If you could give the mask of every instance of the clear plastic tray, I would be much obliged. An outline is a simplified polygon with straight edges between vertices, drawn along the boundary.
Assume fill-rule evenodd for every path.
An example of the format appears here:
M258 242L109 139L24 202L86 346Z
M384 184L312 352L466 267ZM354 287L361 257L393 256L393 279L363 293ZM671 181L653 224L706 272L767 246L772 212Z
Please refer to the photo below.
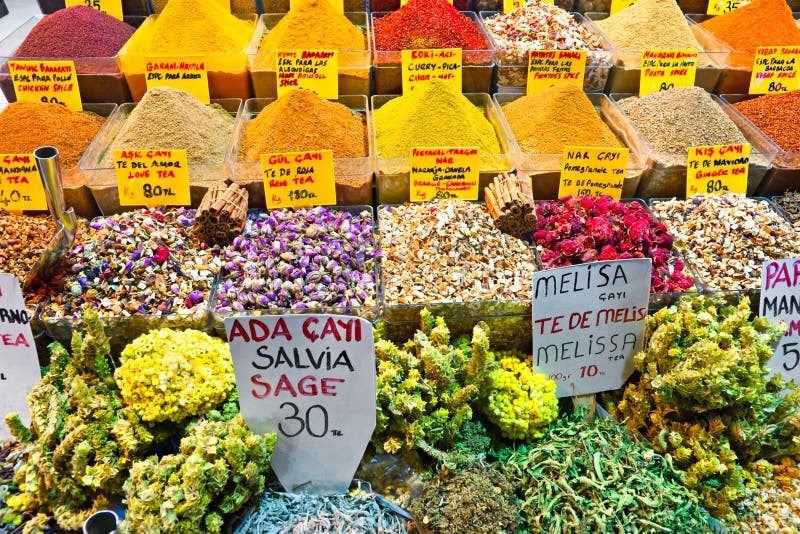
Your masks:
M796 190L800 184L800 152L788 152L776 145L778 151L772 162L772 166L762 181L757 191L758 196L772 196L782 194L789 190ZM721 95L722 100L731 105L743 101L759 97L764 95L732 94ZM735 108L731 108L733 112L746 121L765 136L770 138L754 124L742 113Z
M486 48L482 50L462 50L462 92L467 93L490 93L494 69L494 48L493 41L479 17L475 13L466 11L461 13L470 19L483 36ZM402 93L402 80L401 51L378 50L375 43L375 21L390 13L373 11L371 15L372 41L371 46L374 69L375 85L374 95L393 95Z
M604 94L586 94L602 119L630 150L622 194L623 199L635 197L642 175L648 171L649 163L648 155L651 150L638 131L611 100ZM524 96L520 94L495 94L493 100L498 107L504 125L510 133L513 152L517 154L516 167L519 173L532 178L534 198L552 200L557 198L561 173L563 154L524 154L502 110L502 106Z
M245 100L253 95L248 67L247 46L243 50L236 52L208 54L204 54L208 78L210 99L220 99L237 98ZM159 56L150 54L131 53L127 51L142 39L143 31L153 25L159 15L151 15L145 20L137 31L120 51L119 56L119 65L134 101L139 101L146 92L146 76L145 71L146 59ZM239 18L245 20L252 21L254 31L257 23L257 14L235 14Z
M716 86L722 72L723 65L730 51L728 47L697 25L691 18L687 17L687 21L692 32L703 49L699 51L695 85L712 92ZM613 66L606 89L606 93L634 93L638 94L641 74L641 59L643 50L634 51L615 48L614 53ZM585 14L589 26L602 35L606 35L592 21L602 20L609 17L608 13L594 13L590 12ZM615 43L607 37L612 46L616 47Z
M499 12L503 10L504 4L503 0L474 0L474 11L478 12L483 11L494 11ZM554 0L552 4L566 11L573 11L574 4L574 0Z
M454 301L426 302L408 304L391 303L386 300L385 283L386 273L382 270L382 281L385 286L381 289L383 313L387 336L391 341L401 342L411 339L419 328L421 310L428 309L433 315L444 317L453 338L464 335L470 335L475 325L482 321L489 326L492 346L499 350L508 350L515 349L525 351L532 350L532 299ZM542 268L535 249L530 248L536 271ZM390 210L395 206L382 204L377 211ZM380 233L380 223L377 229ZM375 220L379 222L379 215Z
M62 187L67 208L73 208L77 216L89 219L99 215L98 207L86 183L78 164L76 164L72 169L62 169ZM117 104L84 103L83 111L94 113L102 117L109 118L117 108ZM8 103L0 103L0 114L7 107Z
M646 137L642 136L650 149L650 169L641 179L637 196L645 199L670 197L685 198L687 169L687 154L661 152L654 149ZM753 195L758 189L764 177L771 167L771 163L778 151L777 147L756 128L716 95L709 95L737 126L751 146L751 150L747 191L748 195ZM623 99L637 96L629 94L611 94L610 98L616 104Z
M0 88L8 102L16 102L16 96L7 64L9 60L74 60L82 103L122 103L130 101L130 94L118 62L118 56L82 58L13 57L17 50L33 28L46 16L38 15L29 19L0 42ZM125 22L136 28L144 21L144 17L126 16Z
M337 205L360 205L372 203L373 161L375 150L371 122L368 118L368 103L367 96L341 96L335 102L345 105L364 119L369 154L359 158L334 158L334 170L336 182ZM247 124L253 119L269 104L275 101L275 98L259 98L248 100L238 118L234 130L231 145L228 154L228 162L232 166L235 181L248 188L250 207L266 209L266 201L260 162L247 162L239 161L241 143Z
M348 20L363 31L365 36L365 50L340 50L338 54L338 78L340 95L369 95L371 82L370 76L371 70L370 52L369 48L371 41L371 30L369 26L369 15L365 12L345 13ZM263 37L277 25L286 14L266 14L261 16L252 41L248 49L250 68L250 73L256 98L274 98L277 94L277 79L275 67L277 55L275 51L259 52L260 47Z
M325 313L347 315L360 317L372 322L377 321L381 315L382 290L380 262L379 256L375 261L375 305L371 306L309 308L305 309L278 308L242 311L238 312L217 312L218 289L226 280L226 272L223 267L218 276L216 284L210 300L209 307L213 332L216 336L227 339L224 323L226 318L235 316L240 317L251 317L267 315L306 314L320 314ZM353 215L357 215L364 211L368 211L373 216L373 225L375 220L373 208L367 205L361 206L326 206L330 211L345 211ZM375 243L378 244L378 235L374 234Z
M587 61L584 79L584 92L602 92L606 86L612 66L613 46L603 34L599 32L595 26L589 25L583 15L576 13L570 13L576 22L585 27L592 33L599 37L601 44L601 49L587 52ZM487 32L493 42L497 67L497 92L502 93L525 93L527 86L528 65L527 58L521 62L518 57L500 48L487 27ZM496 15L498 11L481 11L480 15L484 24L488 17Z
M494 128L503 154L480 154L479 198L483 198L483 190L499 173L508 171L512 169L516 156L510 132L507 128L496 105L492 101L489 95L484 93L463 94L468 99L476 106L485 110L487 118ZM410 200L410 157L384 158L379 154L374 119L374 115L370 115L371 127L377 162L376 187L378 204L399 204ZM371 97L373 112L400 95L376 95Z
M120 206L115 168L105 167L103 162L111 145L136 104L127 103L118 107L109 118L79 162L80 171L84 174L88 186L102 214L107 215L127 211L135 207ZM207 164L189 164L189 173L191 196L191 206L197 207L208 189L216 182L231 177L231 168L226 160ZM233 116L237 117L242 107L240 99L219 99L211 102L221 105ZM164 147L164 148L180 149L184 147ZM230 151L230 139L226 151ZM129 147L133 149L142 147Z

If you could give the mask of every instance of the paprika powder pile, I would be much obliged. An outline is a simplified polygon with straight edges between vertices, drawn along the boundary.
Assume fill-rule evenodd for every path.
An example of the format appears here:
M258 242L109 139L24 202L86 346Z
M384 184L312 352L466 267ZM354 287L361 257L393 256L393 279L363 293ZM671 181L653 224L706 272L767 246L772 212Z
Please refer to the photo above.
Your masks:
M16 102L8 105L0 114L0 154L30 154L39 147L47 145L56 147L59 151L61 165L65 170L73 169L105 121L104 117L88 112L78 112L57 104L33 102ZM63 175L63 185L67 187L77 185L81 174L68 172Z
M727 58L727 66L751 68L757 48L763 46L775 46L800 45L800 31L789 7L784 0L754 0L753 2L723 15L711 18L701 23L702 27L734 50Z
M800 90L784 93L778 93L768 94L754 99L742 101L734 104L734 108L738 110L783 150L789 154L777 154L775 164L790 167L800 167L800 131L797 126L800 122Z

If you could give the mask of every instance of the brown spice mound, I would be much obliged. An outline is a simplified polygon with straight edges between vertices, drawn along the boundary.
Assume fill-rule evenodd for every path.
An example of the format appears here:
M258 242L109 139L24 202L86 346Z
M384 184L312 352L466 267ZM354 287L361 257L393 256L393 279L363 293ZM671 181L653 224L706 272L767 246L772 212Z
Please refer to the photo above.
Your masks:
M0 154L31 153L39 147L48 145L56 147L59 151L61 164L64 169L70 169L76 166L79 160L103 124L105 119L93 113L75 111L57 104L33 102L16 102L8 105L0 114Z
M624 145L601 118L589 99L579 87L566 84L562 84L523 97L504 105L502 109L524 154L562 154L565 146L624 147Z
M342 104L326 100L307 90L295 90L271 103L262 110L257 117L247 124L241 144L239 161L258 162L261 154L313 150L332 150L335 158L352 158L363 157L368 154L366 134L364 119Z

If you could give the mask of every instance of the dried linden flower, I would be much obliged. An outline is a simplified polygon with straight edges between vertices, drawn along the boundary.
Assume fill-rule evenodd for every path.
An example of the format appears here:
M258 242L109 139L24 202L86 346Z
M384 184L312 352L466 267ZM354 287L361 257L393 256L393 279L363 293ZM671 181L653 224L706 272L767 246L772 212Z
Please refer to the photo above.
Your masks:
M176 331L169 329L162 329L140 336L125 348L120 356L122 364L115 373L124 403L146 422L180 421L189 417L205 413L220 406L228 397L235 385L232 360L227 343L195 330Z

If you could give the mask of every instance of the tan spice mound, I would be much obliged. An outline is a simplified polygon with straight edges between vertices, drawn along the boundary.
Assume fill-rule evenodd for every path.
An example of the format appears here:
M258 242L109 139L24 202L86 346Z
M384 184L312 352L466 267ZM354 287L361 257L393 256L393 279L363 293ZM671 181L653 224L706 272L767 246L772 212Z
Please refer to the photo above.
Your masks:
M523 152L527 154L561 154L567 146L625 147L622 142L601 118L591 102L582 89L573 85L563 84L528 95L506 104L502 108L508 122Z
M368 154L368 149L364 119L342 104L326 100L307 90L295 90L271 103L260 112L257 117L247 124L241 144L239 161L258 162L261 154L313 150L332 150L335 158L352 158L363 157Z

